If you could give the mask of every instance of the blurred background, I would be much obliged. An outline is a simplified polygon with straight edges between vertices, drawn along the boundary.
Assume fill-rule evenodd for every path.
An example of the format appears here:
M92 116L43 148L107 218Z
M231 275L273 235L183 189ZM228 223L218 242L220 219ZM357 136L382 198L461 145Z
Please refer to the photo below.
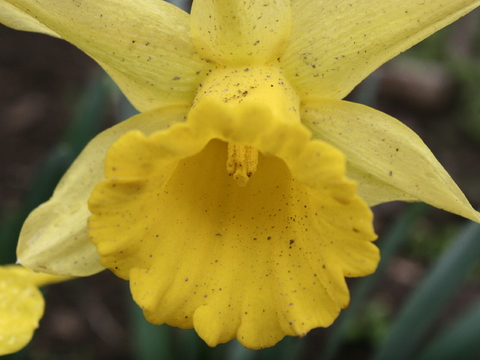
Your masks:
M450 351L442 348L449 340L456 356L449 359L480 359L479 345L460 343L473 335L480 340L480 300L479 231L462 218L427 206L393 202L375 207L375 222L383 257L382 266L375 276L350 281L353 295L351 311L344 311L332 328L312 330L304 339L288 338L272 349L254 352L243 349L235 341L210 350L192 331L149 325L131 299L127 283L106 271L94 276L44 288L46 311L30 345L25 350L4 359L106 359L348 359L439 359ZM0 261L4 264L15 262L15 243L23 219L34 206L48 199L58 179L88 140L101 130L131 116L134 112L114 85L91 59L70 44L47 36L16 31L0 26ZM399 119L415 131L425 142L457 183L475 208L480 208L480 11L476 10L383 66L363 82L349 95L348 100L364 103Z

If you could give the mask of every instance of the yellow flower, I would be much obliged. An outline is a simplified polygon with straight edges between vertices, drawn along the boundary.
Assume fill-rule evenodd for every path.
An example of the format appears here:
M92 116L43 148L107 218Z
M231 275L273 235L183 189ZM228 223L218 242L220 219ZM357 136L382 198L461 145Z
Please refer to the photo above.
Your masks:
M13 265L0 267L0 356L16 352L28 344L32 337L34 330L38 327L38 323L44 312L44 299L38 287L51 284L70 279L71 278L34 272L21 266Z
M14 28L46 33L72 42L94 58L112 77L142 113L102 133L91 142L68 171L51 199L31 213L23 228L18 249L19 259L25 266L53 273L85 276L107 268L130 282L133 295L149 321L194 329L211 346L236 338L247 347L257 349L273 345L286 335L303 336L312 328L330 325L350 300L344 277L364 276L374 271L379 259L369 206L393 200L422 201L479 222L480 218L456 185L420 139L400 122L374 109L340 100L379 65L477 7L480 0L324 1L300 0L195 0L191 16L161 0L0 0L0 21Z

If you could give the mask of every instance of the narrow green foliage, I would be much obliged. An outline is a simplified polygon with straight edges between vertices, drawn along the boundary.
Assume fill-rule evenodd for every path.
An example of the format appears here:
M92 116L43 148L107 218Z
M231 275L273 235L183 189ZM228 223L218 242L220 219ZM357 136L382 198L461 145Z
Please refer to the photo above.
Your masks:
M394 325L389 335L375 355L373 360L408 360L413 358L423 340L427 331L463 282L470 268L480 255L480 225L475 223L469 223L444 253L424 280L407 302Z
M133 300L130 303L131 335L131 341L133 357L136 360L173 360L174 358L173 354L172 329L167 325L154 325L147 322L141 310Z
M449 360L454 359L471 360L478 359L480 352L480 300L473 305L467 311L448 327L428 345L418 358L418 360Z

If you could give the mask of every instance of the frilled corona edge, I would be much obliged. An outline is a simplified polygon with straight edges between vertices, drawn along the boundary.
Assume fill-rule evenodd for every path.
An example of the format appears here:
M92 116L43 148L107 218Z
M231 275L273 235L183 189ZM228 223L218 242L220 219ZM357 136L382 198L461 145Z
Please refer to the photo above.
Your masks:
M89 233L98 250L103 265L130 282L133 295L149 321L158 324L164 323L185 328L194 327L200 336L211 346L237 338L246 347L256 349L272 346L286 335L303 336L312 328L330 325L350 300L344 276L364 276L374 271L379 259L378 249L371 243L376 237L372 228L372 215L368 206L356 193L356 184L345 177L345 157L327 143L311 139L308 131L299 122L278 120L267 105L245 99L241 107L206 98L193 108L187 121L147 137L136 131L128 133L112 146L107 155L105 180L96 187L90 199ZM228 143L251 147L259 150L257 170L243 187L226 171Z

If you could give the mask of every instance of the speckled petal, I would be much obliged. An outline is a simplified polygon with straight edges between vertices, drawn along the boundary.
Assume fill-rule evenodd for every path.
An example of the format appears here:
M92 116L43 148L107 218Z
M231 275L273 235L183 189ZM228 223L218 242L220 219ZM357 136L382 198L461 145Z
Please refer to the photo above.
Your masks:
M78 47L98 62L112 77L136 108L143 112L168 104L188 104L193 100L198 85L212 66L201 60L190 40L189 15L166 1L146 0L68 0L3 0L3 4L11 4L20 16L18 21L28 25L39 22L42 27L24 26L23 29L44 32L47 28ZM15 25L15 18L0 16L0 20L5 20L5 25Z
M37 32L45 34L56 37L60 36L47 27L41 24L39 21L27 14L8 2L3 0L0 0L0 23L17 30L29 31L33 32Z
M129 280L134 299L142 308L147 319L156 324L164 323L184 328L194 328L210 347L237 337L246 348L256 349L272 346L286 335L303 336L312 328L330 325L350 300L344 276L364 276L374 271L379 260L378 249L370 242L375 239L370 209L355 192L356 184L345 177L345 159L341 153L326 143L310 139L310 134L299 122L293 121L285 104L276 104L274 94L266 94L263 102L257 102L254 95L223 98L210 87L211 98L204 93L190 112L187 121L147 137L139 132L128 133L111 146L105 163L106 179L95 188L90 199L89 235L97 247L103 265L121 277ZM226 173L227 142L255 147L260 153L257 171L243 188Z
M87 205L87 201L94 186L103 179L103 164L106 152L109 146L125 133L133 129L139 129L147 134L164 128L177 121L183 120L187 112L187 108L182 106L171 106L140 114L113 127L103 132L90 142L63 177L50 200L41 205L30 214L24 224L20 236L17 252L18 259L21 264L37 271L62 275L85 276L98 272L104 269L100 264L98 255L94 246L88 241L87 232L87 219L90 214Z
M289 39L291 24L291 11L290 0L251 0L247 2L235 0L195 0L192 7L191 18L191 24L192 40L200 55L209 61L223 65L248 65L265 64L277 59L282 53Z
M397 200L410 201L422 201L436 207L462 216L480 223L479 213L472 208L465 196L425 144L414 132L397 120L383 113L362 105L339 100L319 100L308 102L302 106L302 120L313 132L315 138L325 139L345 153L348 160L348 176L359 182L359 194L372 206L380 203Z
M293 22L290 42L280 62L291 79L293 85L299 89L302 97L315 96L340 99L344 97L362 80L385 62L471 11L480 5L480 0L408 0L396 1L374 0L333 0L326 1L292 0L292 13Z

